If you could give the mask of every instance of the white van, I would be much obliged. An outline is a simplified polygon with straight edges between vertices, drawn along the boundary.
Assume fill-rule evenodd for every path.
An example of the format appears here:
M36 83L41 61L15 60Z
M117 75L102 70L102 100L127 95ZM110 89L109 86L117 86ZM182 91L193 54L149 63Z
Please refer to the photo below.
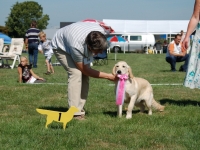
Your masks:
M155 38L153 34L149 33L144 34L142 33L115 33L111 34L107 37L113 36L115 35L120 36L127 40L126 42L110 42L110 48L116 51L120 51L119 50L126 52L135 52L139 51L141 52L145 52L147 51L146 47L149 47L154 45L155 43Z

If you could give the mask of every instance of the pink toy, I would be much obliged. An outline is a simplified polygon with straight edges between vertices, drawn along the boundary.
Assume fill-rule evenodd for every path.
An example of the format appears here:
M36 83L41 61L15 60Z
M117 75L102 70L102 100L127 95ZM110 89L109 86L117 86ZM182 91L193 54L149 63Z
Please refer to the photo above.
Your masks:
M122 105L124 102L125 86L125 80L129 79L127 78L129 77L125 74L122 75L118 74L117 77L119 77L118 84L117 83L116 98L116 105Z

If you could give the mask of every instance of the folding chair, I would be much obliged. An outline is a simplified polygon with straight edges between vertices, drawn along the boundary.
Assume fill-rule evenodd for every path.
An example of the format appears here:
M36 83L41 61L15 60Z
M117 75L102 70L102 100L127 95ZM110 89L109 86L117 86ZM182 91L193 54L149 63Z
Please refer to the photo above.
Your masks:
M158 54L158 52L161 54L163 53L163 48L159 49L159 51L158 49L154 49L154 53L157 54Z
M107 50L105 50L101 53L96 54L98 55L93 56L94 60L93 65L108 65L107 52Z
M4 43L4 39L2 38L0 38L0 55L6 54L6 50L8 49L8 45L5 45Z
M160 41L157 41L154 46L154 53L157 54L158 54L158 51L161 55L163 52L163 47Z
M23 38L12 38L11 43L9 50L9 52L7 53L2 54L4 55L0 55L0 56L2 60L2 65L4 62L3 60L6 60L7 65L8 64L8 60L13 60L13 62L11 66L10 66L12 70L14 68L16 60L17 62L17 59L20 64L20 55L21 55L24 43L24 42Z

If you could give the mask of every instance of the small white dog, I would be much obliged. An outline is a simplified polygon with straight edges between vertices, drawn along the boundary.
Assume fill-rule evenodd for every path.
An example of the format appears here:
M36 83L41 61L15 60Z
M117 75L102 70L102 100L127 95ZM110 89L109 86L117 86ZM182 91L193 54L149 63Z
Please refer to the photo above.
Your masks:
M152 107L160 111L164 111L164 107L166 106L163 106L156 102L154 98L153 97L153 91L152 87L148 81L144 79L135 77L133 75L131 69L126 62L122 61L121 61L114 65L113 72L114 75L119 74L124 74L128 75L128 79L125 82L125 98L124 102L127 103L129 103L127 112L126 117L128 119L132 118L132 111L134 106L140 107L140 112L144 112L145 108L145 105L148 109L148 114L151 115L152 115ZM118 116L121 117L122 115L122 105L119 105L118 108ZM117 86L117 81L115 85L115 89Z

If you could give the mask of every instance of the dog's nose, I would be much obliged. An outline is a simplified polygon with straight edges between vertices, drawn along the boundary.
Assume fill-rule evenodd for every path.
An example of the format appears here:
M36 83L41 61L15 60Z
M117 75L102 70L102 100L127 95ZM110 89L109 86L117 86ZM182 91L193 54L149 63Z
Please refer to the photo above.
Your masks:
M121 74L121 70L119 70L118 69L117 74Z

